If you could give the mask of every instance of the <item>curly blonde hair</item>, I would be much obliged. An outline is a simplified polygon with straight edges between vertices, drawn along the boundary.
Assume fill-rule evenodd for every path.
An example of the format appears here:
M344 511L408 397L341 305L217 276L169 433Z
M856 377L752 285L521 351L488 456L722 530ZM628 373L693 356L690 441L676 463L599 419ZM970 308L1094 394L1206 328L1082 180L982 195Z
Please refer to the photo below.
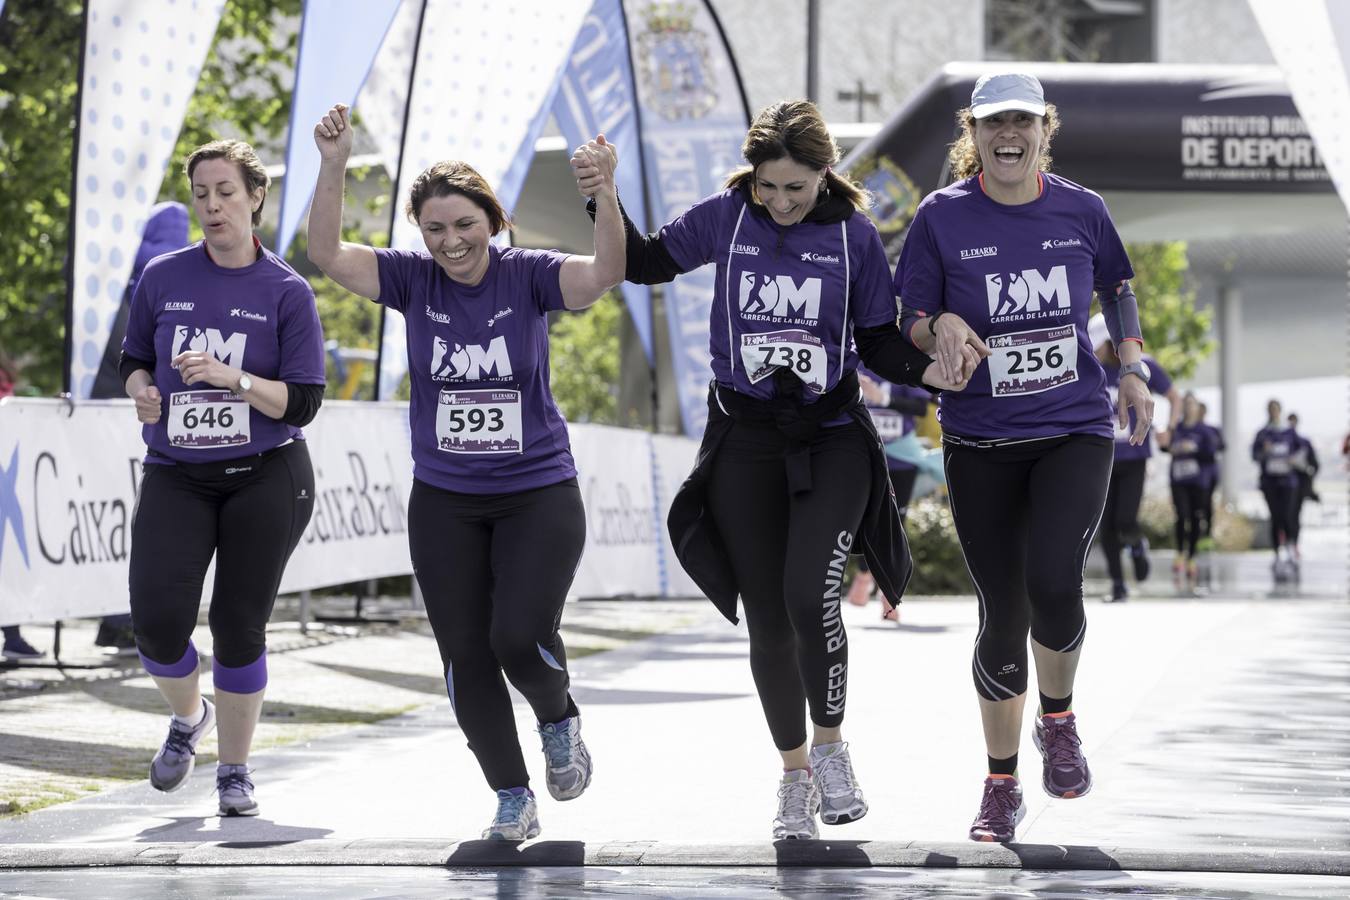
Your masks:
M953 180L960 180L971 177L983 169L974 137L976 120L968 106L956 114L957 123L962 132L949 149L948 162ZM1046 112L1044 116L1044 137L1037 162L1039 172L1048 172L1052 164L1050 153L1051 143L1060 126L1057 110L1053 104L1046 104Z

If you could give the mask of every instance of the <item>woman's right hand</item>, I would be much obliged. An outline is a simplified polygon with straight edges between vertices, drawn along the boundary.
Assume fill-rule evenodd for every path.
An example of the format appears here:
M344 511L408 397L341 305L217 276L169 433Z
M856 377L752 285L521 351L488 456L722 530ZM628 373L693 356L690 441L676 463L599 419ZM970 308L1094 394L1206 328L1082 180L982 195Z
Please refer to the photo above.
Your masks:
M939 361L932 362L925 369L922 380L926 384L939 390L958 392L964 390L969 383L970 376L979 364L981 358L976 350L968 345L962 345L958 350L960 362L955 366L956 377L949 377L945 366Z
M939 317L934 327L936 338L934 353L942 371L944 380L964 384L972 375L982 359L987 358L991 352L983 340L957 314L946 312Z
M601 133L597 138L582 145L576 149L570 161L576 180L578 190L582 197L588 199L595 197L602 190L609 192L614 190L614 173L618 160L614 145L609 143Z
M162 413L162 398L160 392L154 384L149 384L137 391L133 397L137 418L141 423L152 425L158 422Z
M314 131L314 139L322 160L345 160L350 155L352 144L352 130L349 107L343 104L335 104L316 125Z

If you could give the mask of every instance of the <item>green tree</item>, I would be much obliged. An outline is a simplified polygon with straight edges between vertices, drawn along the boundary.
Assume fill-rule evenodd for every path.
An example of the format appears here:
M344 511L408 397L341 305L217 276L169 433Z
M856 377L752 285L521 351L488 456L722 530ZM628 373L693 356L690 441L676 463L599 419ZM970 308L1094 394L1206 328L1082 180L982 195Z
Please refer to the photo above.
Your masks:
M1184 280L1188 266L1185 242L1133 243L1126 248L1136 275L1131 282L1139 301L1140 321L1146 349L1174 379L1186 379L1193 375L1199 364L1212 353L1216 345L1211 337L1212 311L1196 309L1194 290L1187 287Z
M629 423L620 422L617 406L617 389L620 361L619 330L623 317L622 302L616 292L610 291L586 311L562 314L550 327L551 388L560 410L568 421L616 425Z
M61 387L62 346L67 284L63 269L66 261L71 175L70 162L82 3L77 0L9 0L0 21L0 176L6 185L0 192L0 354L18 368L21 393L55 393Z

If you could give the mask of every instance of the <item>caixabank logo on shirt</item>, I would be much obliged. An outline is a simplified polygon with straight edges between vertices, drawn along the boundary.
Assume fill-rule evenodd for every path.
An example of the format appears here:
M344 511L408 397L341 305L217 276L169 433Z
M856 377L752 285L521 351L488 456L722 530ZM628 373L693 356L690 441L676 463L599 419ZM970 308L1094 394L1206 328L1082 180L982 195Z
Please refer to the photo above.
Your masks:
M227 337L219 330L214 328L199 328L187 325L176 325L170 356L174 357L186 350L198 352L206 352L227 366L242 368L243 364L247 339L247 334L242 332L232 333Z
M458 344L441 337L433 337L433 351L431 363L431 378L437 381L506 381L512 378L513 372L505 336L497 336L485 348L478 344Z
M784 274L766 275L745 271L740 274L739 287L739 308L743 319L753 321L779 321L814 322L819 319L821 281L820 277L808 277L799 284L792 276Z
M1044 274L1038 269L1026 269L1016 273L990 273L985 275L989 314L993 323L1010 318L1034 318L1063 315L1071 309L1071 300L1066 265L1057 265Z

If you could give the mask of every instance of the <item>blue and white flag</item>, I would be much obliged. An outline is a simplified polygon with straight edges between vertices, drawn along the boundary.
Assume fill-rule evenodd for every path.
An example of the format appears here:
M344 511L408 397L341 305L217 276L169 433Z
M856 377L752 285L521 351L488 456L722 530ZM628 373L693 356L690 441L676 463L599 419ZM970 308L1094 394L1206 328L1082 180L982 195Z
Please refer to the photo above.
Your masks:
M321 160L311 135L313 126L336 102L352 106L402 0L306 0L300 37L288 135L285 175L282 182L275 252L284 256L312 196Z
M88 398L121 303L149 211L156 201L184 116L224 7L224 0L196 0L175 4L147 3L136 0L88 0L82 84L77 105L79 143L75 155L74 225L71 232L72 283L70 291L71 357L68 375L71 393L78 399Z
M640 230L650 230L644 197L642 154L638 138L638 120L628 41L621 0L595 0L572 47L553 107L553 116L570 146L576 147L602 132L619 153L620 161L615 177L623 207ZM649 363L653 361L651 288L626 282L620 287Z
M427 0L414 70L395 203L402 210L415 177L437 161L455 158L469 163L492 185L503 207L510 213L519 197L538 136L547 118L563 67L590 0L556 0L528 16L509 3L484 3L479 0ZM379 398L391 397L406 373L407 357L403 318L386 308L380 354ZM395 216L390 245L397 249L415 249L423 246L418 228L402 215Z
M706 2L672 3L653 0L624 0L639 100L647 184L653 222L658 225L673 220L697 201L721 190L726 176L741 164L740 145L750 122L736 68L717 19ZM711 264L675 279L664 292L673 363L685 434L700 435L706 422L706 393L710 375L709 320L714 291L715 267Z

